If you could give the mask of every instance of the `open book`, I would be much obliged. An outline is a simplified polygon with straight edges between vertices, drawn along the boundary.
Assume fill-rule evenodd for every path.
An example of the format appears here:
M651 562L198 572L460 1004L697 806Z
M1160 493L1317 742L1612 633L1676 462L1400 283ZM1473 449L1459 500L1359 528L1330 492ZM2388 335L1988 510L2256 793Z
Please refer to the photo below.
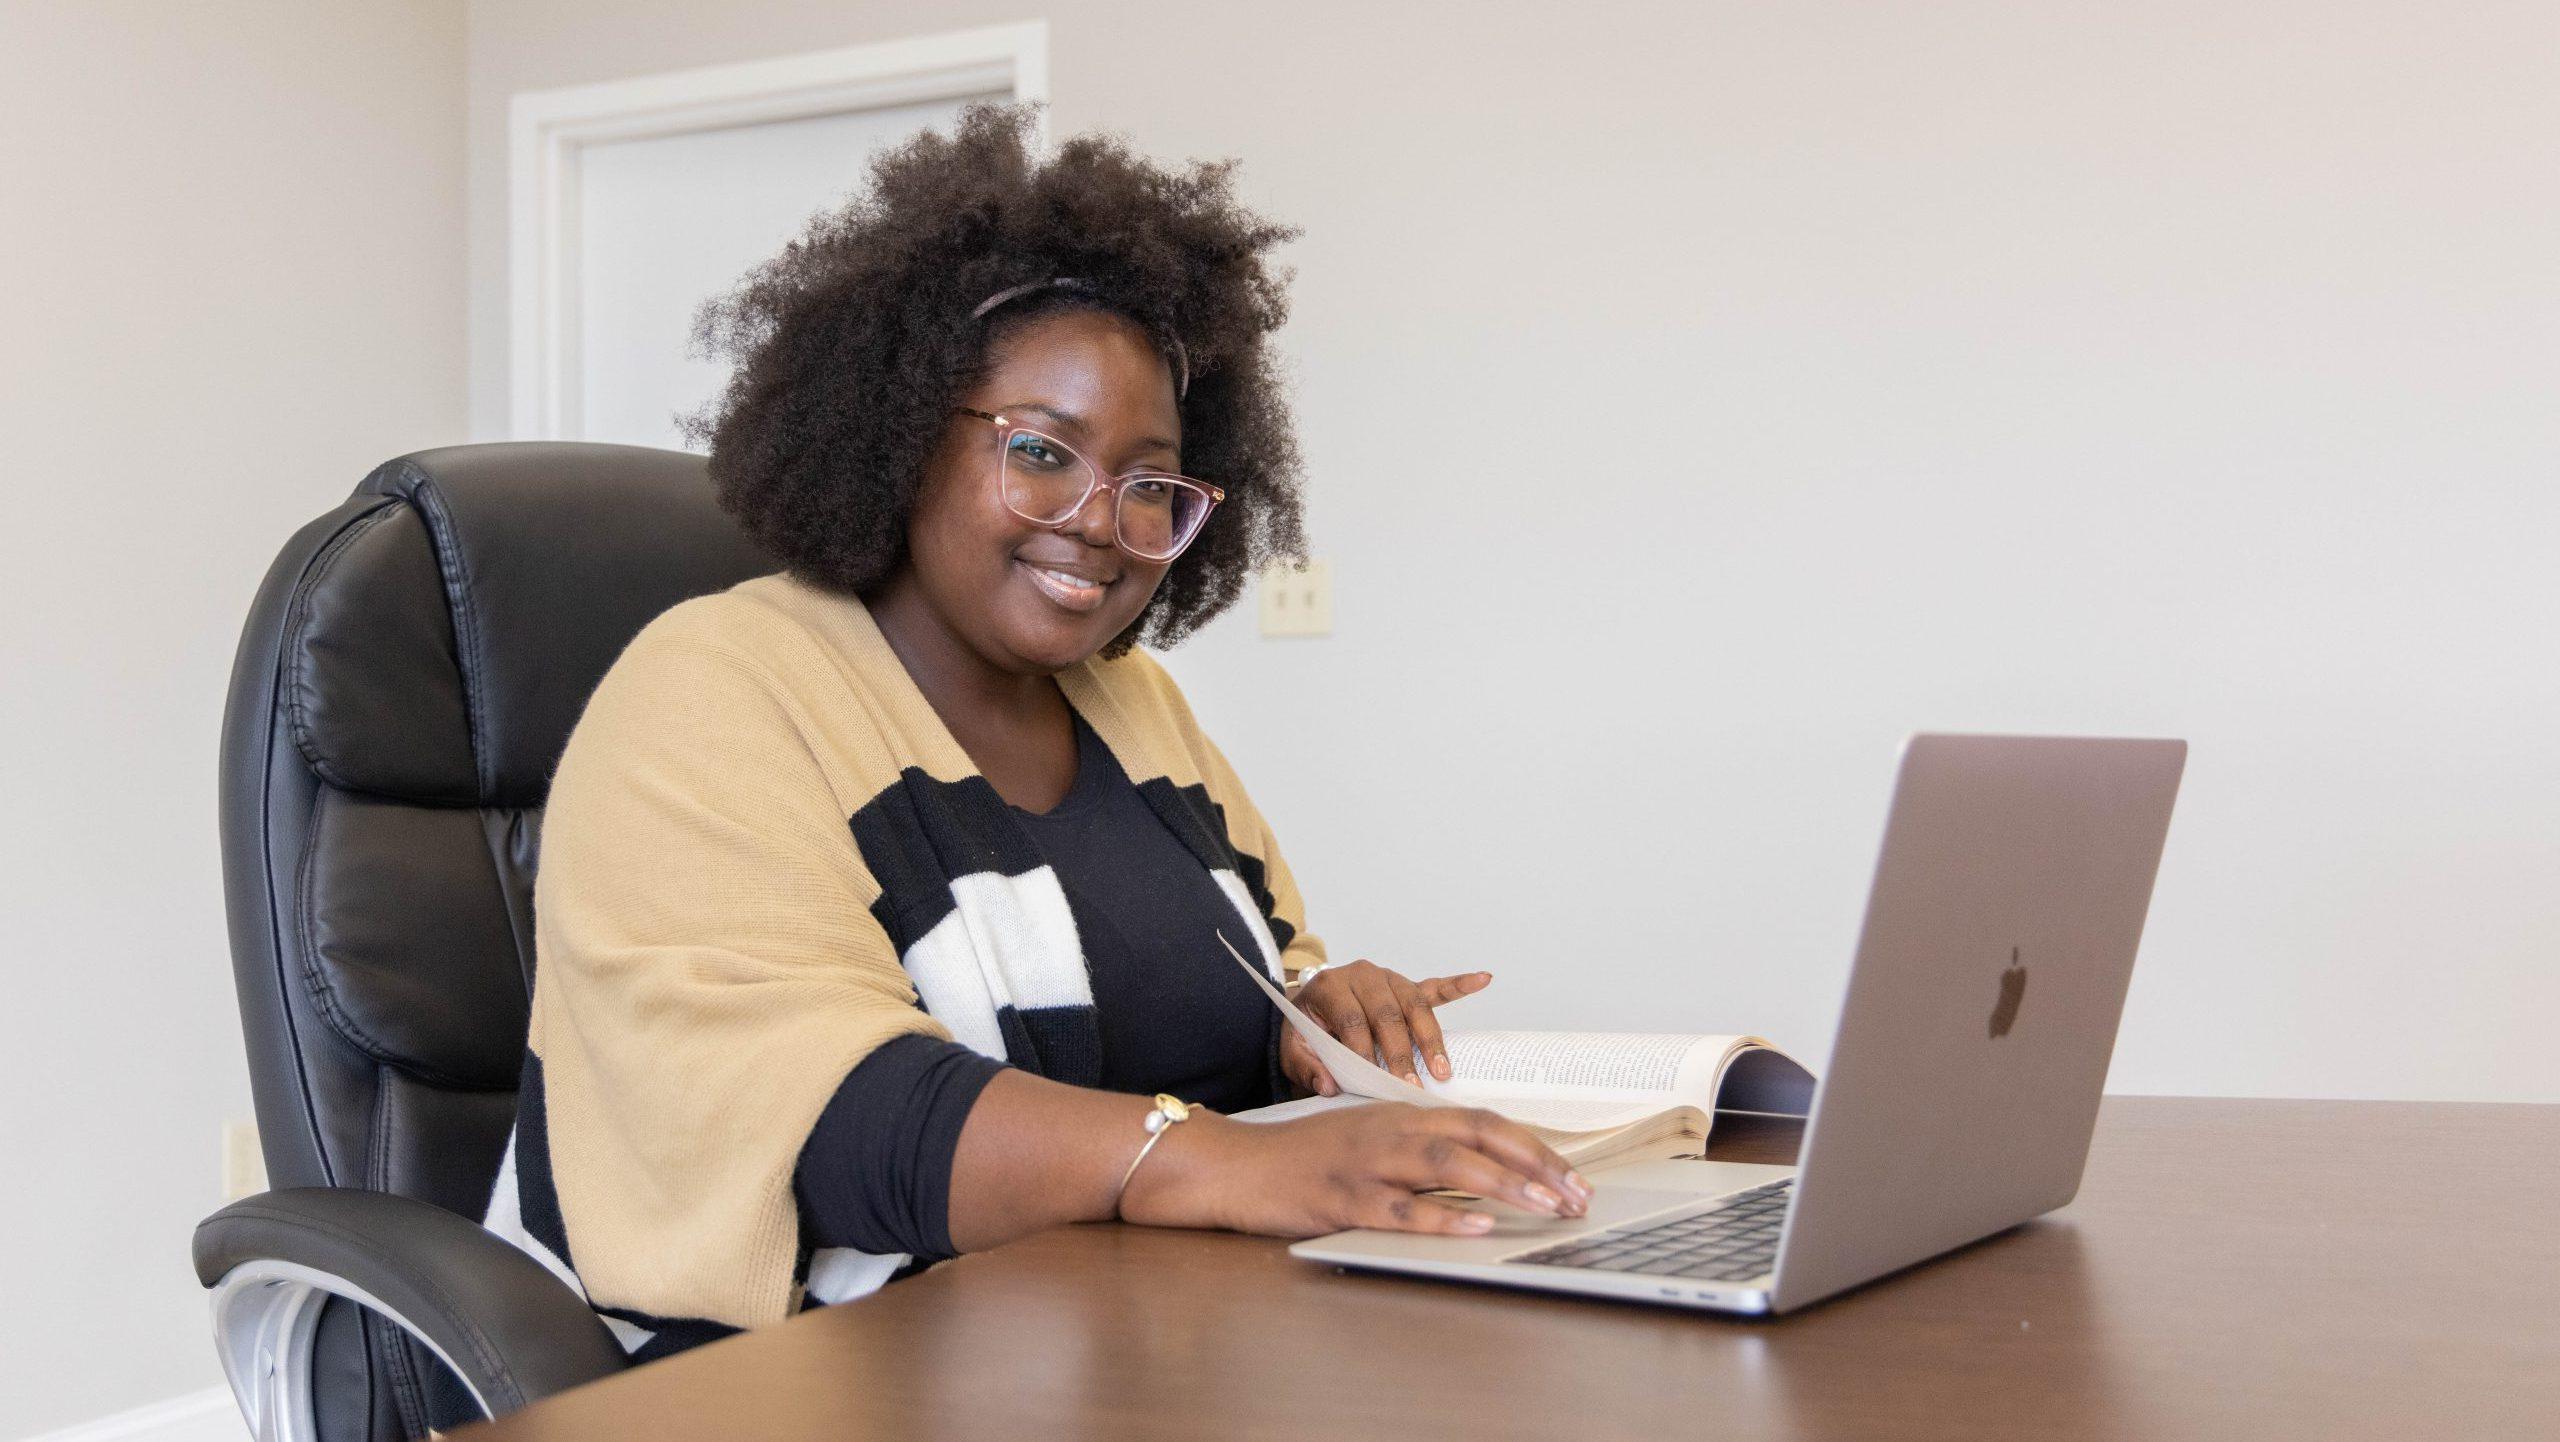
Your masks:
M1520 1122L1575 1165L1587 1168L1674 1135L1706 1139L1718 1110L1802 1117L1809 1109L1815 1079L1805 1068L1760 1037L1724 1035L1448 1030L1444 1034L1453 1076L1445 1083L1420 1070L1421 1084L1408 1083L1343 1045L1299 1009L1229 944L1228 948L1343 1087L1343 1096L1307 1098L1239 1114L1239 1121L1276 1121L1370 1100L1483 1107Z

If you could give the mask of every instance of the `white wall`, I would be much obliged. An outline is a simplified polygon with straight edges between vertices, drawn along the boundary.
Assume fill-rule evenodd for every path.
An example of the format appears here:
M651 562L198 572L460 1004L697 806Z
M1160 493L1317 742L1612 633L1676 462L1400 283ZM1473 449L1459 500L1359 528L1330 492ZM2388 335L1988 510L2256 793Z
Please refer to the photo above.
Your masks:
M0 788L0 917L7 921L0 1031L0 1236L7 1237L0 1309L0 1436L16 1437L219 1384L203 1298L187 1262L191 1225L219 1204L219 1126L250 1113L221 901L215 814L217 727L237 633L264 567L296 526L341 500L376 460L464 437L460 1L0 4L0 438L9 466L0 494Z
M1819 1054L1827 1039L1900 734L1921 727L2183 734L2195 747L2111 1084L2126 1091L2560 1100L2560 887L2560 580L2560 11L2544 3L1761 4L1243 7L1131 0L865 6L761 0L630 17L594 0L515 0L471 8L472 417L483 435L504 426L504 98L510 92L1014 19L1049 18L1056 133L1105 123L1162 157L1238 154L1251 198L1305 228L1291 329L1319 550L1335 564L1338 636L1265 643L1236 615L1169 658L1278 825L1330 939L1417 971L1491 966L1500 980L1468 1009L1479 1022L1758 1028Z

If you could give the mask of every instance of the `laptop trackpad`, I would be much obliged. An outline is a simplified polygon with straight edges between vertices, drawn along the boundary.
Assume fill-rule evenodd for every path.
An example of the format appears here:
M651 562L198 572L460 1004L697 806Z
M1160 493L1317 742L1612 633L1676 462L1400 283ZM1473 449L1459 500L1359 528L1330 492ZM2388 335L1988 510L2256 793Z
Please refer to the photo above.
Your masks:
M1495 1228L1482 1237L1516 1240L1566 1237L1578 1232L1620 1225L1640 1217L1698 1203L1704 1199L1699 1192L1657 1190L1610 1183L1605 1176L1595 1181L1595 1192L1586 1215L1578 1218L1560 1218L1525 1212L1503 1203L1479 1200L1452 1203L1466 1209L1485 1212L1497 1218Z
M1712 1194L1614 1185L1604 1176L1595 1179L1595 1194L1588 1214L1577 1219L1532 1215L1501 1203L1482 1200L1451 1200L1449 1204L1495 1216L1494 1230L1473 1237L1358 1229L1293 1244L1289 1252L1302 1258L1353 1264L1394 1258L1433 1259L1445 1262L1492 1262L1541 1243L1555 1242L1700 1202Z
M1493 1201L1448 1199L1452 1203L1496 1217L1495 1230L1475 1238L1361 1229L1294 1243L1288 1251L1305 1259L1357 1265L1397 1259L1450 1263L1492 1262L1581 1234L1608 1229L1691 1206L1793 1175L1792 1167L1699 1160L1627 1161L1588 1173L1596 1189L1588 1215L1572 1219L1536 1216Z

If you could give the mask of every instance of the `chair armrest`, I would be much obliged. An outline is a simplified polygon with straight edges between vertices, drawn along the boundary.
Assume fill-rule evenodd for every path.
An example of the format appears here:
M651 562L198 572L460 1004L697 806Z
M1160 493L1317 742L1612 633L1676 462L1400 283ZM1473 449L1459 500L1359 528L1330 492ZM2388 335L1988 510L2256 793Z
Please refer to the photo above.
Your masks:
M627 1367L626 1354L581 1297L531 1256L454 1212L394 1194L335 1188L275 1190L231 1204L202 1221L194 1232L193 1261L201 1283L215 1290L216 1332L235 1392L258 1435L298 1436L288 1412L308 1428L307 1369L310 1337L323 1293L347 1298L395 1322L438 1355L492 1417Z

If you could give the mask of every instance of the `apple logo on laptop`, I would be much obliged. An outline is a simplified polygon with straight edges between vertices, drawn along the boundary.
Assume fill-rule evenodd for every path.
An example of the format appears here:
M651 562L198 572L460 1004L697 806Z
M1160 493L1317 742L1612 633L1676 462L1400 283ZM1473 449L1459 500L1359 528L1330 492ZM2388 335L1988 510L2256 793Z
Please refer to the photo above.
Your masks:
M1989 1037L1996 1039L2006 1035L2011 1029L2020 1008L2028 975L2020 960L2019 948L2013 946L2011 964L2001 975L1997 1000L1989 1019Z

